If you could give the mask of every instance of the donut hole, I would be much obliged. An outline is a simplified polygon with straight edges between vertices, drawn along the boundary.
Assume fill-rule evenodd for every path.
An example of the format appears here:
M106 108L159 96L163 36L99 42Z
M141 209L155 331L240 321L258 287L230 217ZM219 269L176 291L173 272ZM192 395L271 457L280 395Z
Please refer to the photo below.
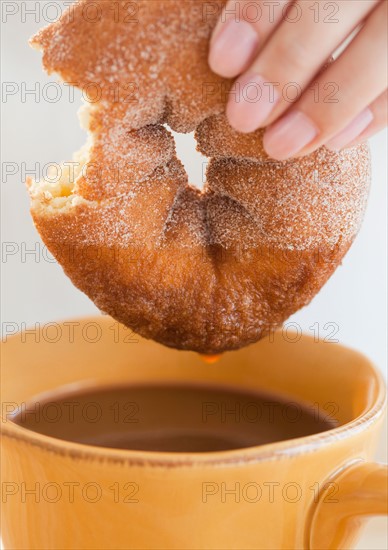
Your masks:
M194 132L185 134L176 132L166 125L166 127L173 136L175 141L177 156L182 163L188 176L188 178L190 185L203 191L206 181L206 170L210 159L197 150L197 143Z

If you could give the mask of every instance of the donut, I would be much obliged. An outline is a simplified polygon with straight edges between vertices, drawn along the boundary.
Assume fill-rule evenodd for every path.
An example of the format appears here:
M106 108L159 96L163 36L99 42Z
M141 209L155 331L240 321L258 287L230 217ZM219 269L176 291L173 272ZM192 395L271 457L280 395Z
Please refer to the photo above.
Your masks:
M300 308L308 304L340 264L358 232L366 206L370 177L370 155L366 143L337 153L321 148L310 155L282 162L267 157L262 144L263 130L243 135L231 129L225 116L225 104L234 84L213 74L207 64L209 39L224 1L139 0L135 3L81 0L31 39L32 46L42 51L45 70L80 88L87 101L81 112L81 122L88 132L88 141L71 163L63 164L60 177L28 182L33 220L43 240L74 284L94 301L98 308L142 336L171 347L214 355L258 341ZM210 158L203 190L193 187L176 153L172 132L194 132L200 152Z

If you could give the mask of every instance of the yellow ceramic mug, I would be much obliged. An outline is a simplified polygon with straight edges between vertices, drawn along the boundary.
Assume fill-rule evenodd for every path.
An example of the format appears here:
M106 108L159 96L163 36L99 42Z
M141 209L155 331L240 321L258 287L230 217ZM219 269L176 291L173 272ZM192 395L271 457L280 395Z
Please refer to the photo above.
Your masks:
M360 515L387 513L387 468L371 462L385 410L385 388L381 377L364 356L338 345L280 332L255 345L227 354L215 365L207 365L195 353L170 350L152 342L141 340L109 318L99 318L55 324L9 338L3 349L2 396L2 536L6 549L218 549L348 549L357 538ZM75 388L149 381L170 381L216 383L277 393L334 413L340 426L324 433L248 449L196 454L180 454L105 449L58 440L33 432L6 420L6 416L15 406L59 387Z

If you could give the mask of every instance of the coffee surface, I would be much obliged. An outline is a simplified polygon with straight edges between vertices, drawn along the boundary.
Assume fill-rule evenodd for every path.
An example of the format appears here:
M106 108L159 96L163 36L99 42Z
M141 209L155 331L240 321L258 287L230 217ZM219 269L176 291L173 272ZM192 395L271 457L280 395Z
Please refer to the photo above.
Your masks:
M314 434L334 428L337 424L335 420L323 414L316 404L308 406L293 400L285 400L275 395L258 393L219 386L166 384L95 388L71 393L57 393L43 399L22 404L11 419L26 428L51 437L89 445L122 449L173 452L205 452L229 450L255 446Z

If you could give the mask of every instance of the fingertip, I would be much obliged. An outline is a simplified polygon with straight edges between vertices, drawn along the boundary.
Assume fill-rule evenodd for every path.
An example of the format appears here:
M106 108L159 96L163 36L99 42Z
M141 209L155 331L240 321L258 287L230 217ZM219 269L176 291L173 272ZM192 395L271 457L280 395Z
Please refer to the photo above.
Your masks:
M251 24L245 21L237 21L230 19L222 25L211 42L208 59L209 64L212 71L220 76L227 78L231 78L236 77L244 71L249 65L253 58L258 46L259 38L258 34Z
M226 115L229 123L232 128L236 131L243 134L248 134L253 132L259 129L259 126L249 121L242 119L237 115L234 112L233 108L227 107L226 111Z
M264 133L263 140L263 146L264 150L270 158L271 158L277 161L284 161L288 160L293 157L287 153L283 153L278 150L276 146L272 142L271 138L268 138L268 137L267 133Z
M373 120L373 114L370 108L367 108L362 111L344 128L339 132L325 144L326 148L331 151L339 151L349 146L349 144L360 136L362 132L366 130Z
M223 52L217 51L214 47L209 50L208 63L212 72L221 77L229 79L237 77L240 73L239 68L231 64L225 57Z
M279 97L275 91L272 96L267 85L267 80L262 76L257 74L247 73L239 78L229 92L229 99L226 110L226 114L230 124L233 128L242 133L251 133L265 126L266 121L278 101Z
M307 145L311 144L320 132L314 122L307 115L300 111L292 111L284 116L266 129L263 139L263 143L264 149L270 157L280 161L287 160L301 154Z

